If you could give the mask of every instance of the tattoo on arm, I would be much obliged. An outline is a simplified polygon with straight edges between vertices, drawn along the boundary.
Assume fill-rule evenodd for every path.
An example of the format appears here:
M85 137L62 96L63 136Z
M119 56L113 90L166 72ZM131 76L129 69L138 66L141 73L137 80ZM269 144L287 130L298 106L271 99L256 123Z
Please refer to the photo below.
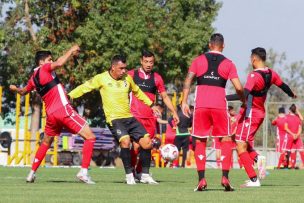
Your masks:
M189 72L186 77L186 80L185 80L183 88L186 89L190 89L192 81L193 78L195 74L191 72Z

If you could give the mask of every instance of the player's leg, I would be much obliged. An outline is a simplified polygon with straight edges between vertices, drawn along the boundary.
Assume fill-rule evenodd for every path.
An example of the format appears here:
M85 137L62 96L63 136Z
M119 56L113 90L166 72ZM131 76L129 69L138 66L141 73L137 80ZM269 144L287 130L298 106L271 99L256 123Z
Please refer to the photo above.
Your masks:
M177 148L178 150L178 154L180 154L183 142L183 137L181 136L176 136L174 139L174 144ZM180 166L179 159L179 155L177 159L173 161L173 166L178 167Z
M61 111L62 115L58 115L59 122L71 133L80 135L84 140L84 142L82 150L82 163L81 168L76 177L81 181L88 184L94 184L96 183L91 180L91 178L88 173L88 170L92 156L95 140L96 142L96 138L95 136L89 127L85 119L80 116L70 105L66 105Z
M131 155L131 163L133 170L134 176L138 175L137 174L137 173L141 173L142 167L140 161L138 161L138 157L140 149L140 145L134 141L132 143L132 147L130 151ZM138 165L136 164L138 163ZM135 169L136 167L136 171ZM137 168L136 166L137 165Z
M156 129L156 122L155 118L136 118L142 125L150 136L151 141L154 138ZM142 162L140 158L139 159L136 166L136 170L137 178L140 178L142 171ZM133 163L133 159L136 159L133 157L137 156L140 152L139 146L137 143L138 148L134 150L134 155L132 155L132 149L131 151L132 159L132 163ZM136 158L137 161L137 157ZM131 165L133 166L133 164Z
M245 184L240 187L259 187L260 183L257 177L257 175L253 167L254 162L247 150L248 148L248 143L247 143L250 136L254 136L254 134L251 134L250 129L251 129L252 119L250 118L245 118L243 115L239 121L237 128L236 135L235 140L236 138L237 145L236 150L237 148L238 155L243 166L250 180ZM256 129L252 129L255 130L252 132L256 131Z
M187 156L189 149L190 139L189 141L189 136L184 136L183 139L182 149L183 153L182 158L182 162L181 167L185 168Z
M229 115L226 109L212 109L213 128L212 132L212 136L219 138L220 144L221 155L222 175L221 184L225 189L225 191L232 191L234 190L230 183L229 178L229 173L231 166L232 152L233 144L231 136L230 121Z
M140 182L142 183L153 184L158 184L151 176L149 172L151 161L151 157L152 141L149 134L146 130L141 123L140 123L134 118L130 118L128 126L129 131L128 131L133 140L137 142L140 146L140 150L139 159L141 161L142 167L142 173L140 178Z
M198 184L194 191L203 191L207 189L207 183L205 177L206 154L206 148L207 138L209 137L211 128L212 126L212 119L210 109L202 108L198 108L194 110L193 117L193 129L192 136L195 137L195 146L194 155L196 163L197 170L198 176Z
M35 155L34 161L33 161L31 170L26 179L26 182L31 183L33 183L35 180L36 176L36 172L42 161L45 157L47 152L51 145L54 139L54 136L49 136L45 134L43 138L43 140Z

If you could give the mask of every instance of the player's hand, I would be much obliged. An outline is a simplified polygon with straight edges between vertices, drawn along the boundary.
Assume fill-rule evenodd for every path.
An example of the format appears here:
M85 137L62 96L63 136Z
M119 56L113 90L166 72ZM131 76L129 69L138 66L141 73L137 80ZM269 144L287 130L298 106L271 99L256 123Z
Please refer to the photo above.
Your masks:
M17 85L10 85L9 88L10 90L15 92L16 91L19 89L15 86Z
M173 112L173 118L176 125L180 122L180 120L178 114L175 112Z
M161 113L159 109L155 106L152 106L151 109L152 109L154 114L159 115L161 115Z
M73 45L70 49L71 53L72 51L72 56L77 57L79 56L80 49L79 45Z
M190 118L190 109L188 104L186 103L182 103L181 106L182 111L185 116L189 118Z

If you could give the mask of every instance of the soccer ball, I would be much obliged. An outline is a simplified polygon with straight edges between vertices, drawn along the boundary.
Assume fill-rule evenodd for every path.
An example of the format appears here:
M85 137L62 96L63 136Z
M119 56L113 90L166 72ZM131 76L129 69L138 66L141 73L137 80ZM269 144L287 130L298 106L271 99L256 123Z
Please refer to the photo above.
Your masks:
M167 161L172 161L178 158L179 153L177 147L175 145L171 144L167 144L163 146L162 145L161 150L160 148L162 158Z

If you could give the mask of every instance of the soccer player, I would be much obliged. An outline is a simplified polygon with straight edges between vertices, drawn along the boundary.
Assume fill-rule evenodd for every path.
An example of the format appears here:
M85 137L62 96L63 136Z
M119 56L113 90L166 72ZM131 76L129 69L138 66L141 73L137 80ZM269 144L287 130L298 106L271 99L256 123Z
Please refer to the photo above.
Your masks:
M285 166L285 161L286 161L285 157L287 156L286 146L283 145L285 139L285 144L287 140L288 139L285 128L286 118L285 112L285 108L284 107L280 107L278 111L279 113L277 117L272 121L272 125L275 125L277 128L276 151L281 154L280 155L277 167L277 169L281 169L281 165ZM289 155L288 156L289 158Z
M141 55L140 61L141 65L140 68L131 70L127 73L132 77L134 81L140 88L152 101L154 103L156 98L156 94L159 93L163 101L168 108L172 113L174 119L177 124L179 119L175 109L169 97L166 92L165 86L162 77L158 73L153 71L155 59L155 57L153 53L147 50L143 49ZM132 94L131 97L131 111L133 115L145 128L150 135L151 140L154 137L157 126L156 119L151 109L141 101ZM141 159L137 164L137 160L137 156L139 152L139 147L135 142L131 151L132 155L132 165L135 169L136 163L137 165L135 173L136 177L140 179L141 169Z
M286 115L285 125L284 126L288 136L286 143L286 147L290 154L291 165L290 169L294 169L296 164L296 152L299 151L303 163L304 159L303 144L302 140L300 136L302 132L302 122L303 118L300 112L297 108L295 104L292 104L289 109L290 110L289 114ZM286 157L287 161L285 167L289 165L289 153Z
M264 48L259 47L252 49L251 58L251 63L253 67L253 71L249 73L244 88L244 93L246 100L246 108L242 107L240 111L241 117L237 127L236 136L237 148L238 154L244 167L249 179L242 187L260 187L261 185L259 180L253 167L254 162L258 162L259 178L261 179L265 178L266 173L264 163L266 163L266 158L258 155L258 154L254 149L251 143L253 143L255 134L265 118L265 109L264 105L268 91L271 85L274 84L282 89L289 97L295 98L296 96L286 84L282 82L281 78L276 72L265 65L266 57L266 52ZM238 96L236 95L227 95L227 100L232 100Z
M222 53L224 46L224 37L220 33L216 33L211 36L209 43L210 52L201 55L194 59L189 69L188 74L184 82L182 106L183 113L188 117L190 112L187 101L192 81L195 76L197 80L195 106L193 117L193 129L192 136L196 138L195 157L199 179L199 182L194 191L204 191L207 187L207 183L205 179L206 151L206 141L210 134L214 137L220 137L221 142L222 164L222 175L221 183L225 190L226 191L233 191L233 188L230 183L228 176L231 164L232 148L232 141L230 137L231 133L230 130L229 115L228 115L225 89L227 80L230 79L240 97L243 97L243 89L238 77L236 68L232 61L225 57Z
M147 107L152 107L153 111L158 112L152 101L143 93L130 76L126 74L127 70L126 58L121 55L116 55L112 58L111 65L109 70L95 76L91 79L83 84L77 87L68 94L72 98L79 98L84 94L93 90L98 89L102 98L102 103L105 114L106 120L114 137L119 141L121 150L120 154L124 167L126 175L126 182L130 185L136 184L132 171L130 147L131 139L137 142L141 148L140 157L142 161L142 171L141 182L151 184L159 184L149 175L149 171L151 159L151 153L152 143L149 135L145 129L131 114L129 103L130 102L129 95L130 91L139 99L144 102Z
M174 125L176 132L176 136L174 140L174 145L177 147L179 154L182 148L183 153L182 158L182 164L179 164L179 160L178 158L174 164L174 165L178 167L179 166L184 168L189 148L190 140L190 133L189 128L191 128L192 124L192 115L191 113L190 117L185 116L182 111L180 105L177 108L178 118L179 116L180 122L177 124L176 124L172 122L173 118L171 116L169 119L169 123L171 126L172 128Z
M36 173L38 168L45 156L54 139L54 137L60 135L63 128L65 128L74 134L78 134L85 139L82 152L82 162L81 169L77 175L77 178L81 181L88 184L94 184L89 175L88 174L88 169L90 162L95 141L95 136L90 129L86 122L71 106L63 86L56 75L55 70L65 64L71 56L76 55L80 49L78 45L74 45L62 56L53 62L51 51L37 51L35 58L36 67L25 88L18 88L14 85L10 85L10 89L22 95L26 94L34 89L39 93L46 106L46 112L47 114L45 130L45 135L41 144L36 153L34 161L32 165L32 169L26 179L27 182L31 183L35 181Z

